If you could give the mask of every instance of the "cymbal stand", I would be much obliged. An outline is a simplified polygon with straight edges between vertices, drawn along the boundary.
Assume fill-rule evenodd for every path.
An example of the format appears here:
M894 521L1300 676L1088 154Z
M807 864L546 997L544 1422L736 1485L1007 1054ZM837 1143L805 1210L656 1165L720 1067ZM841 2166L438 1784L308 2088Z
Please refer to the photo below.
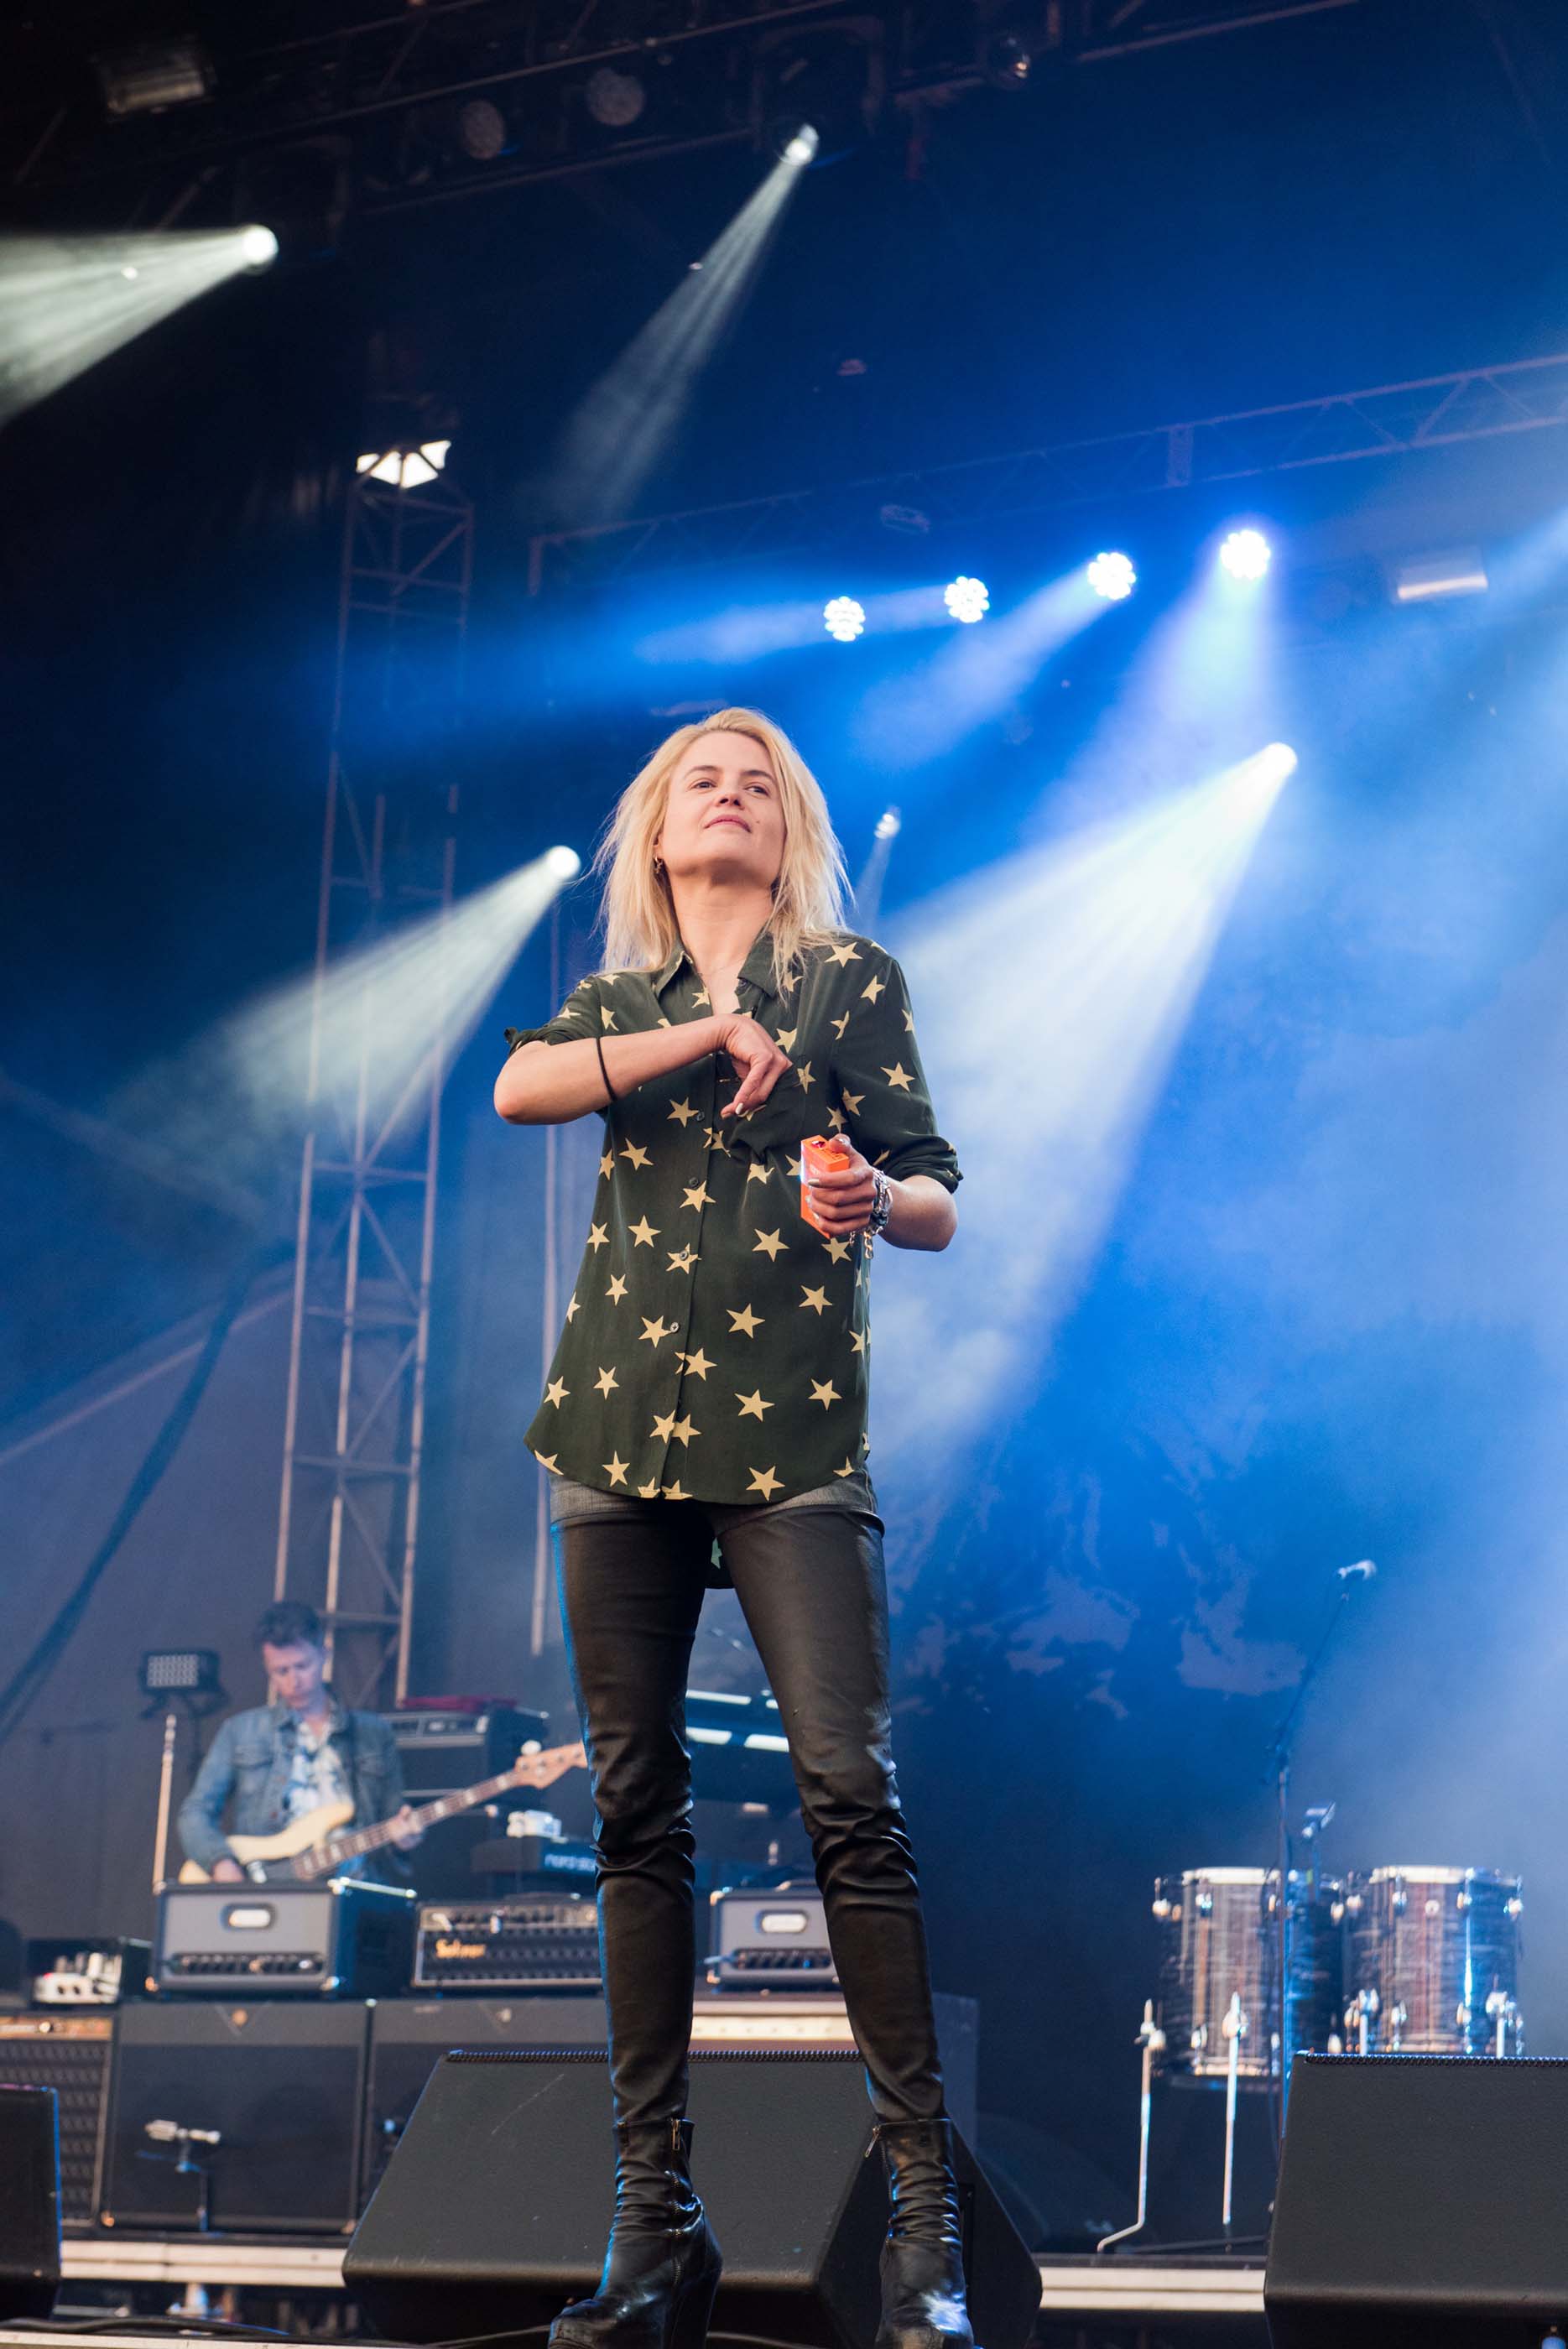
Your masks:
M1248 2030L1248 2019L1241 2005L1240 1992L1233 1993L1221 2027L1228 2044L1228 2054L1221 2217L1222 2236L1227 2245L1231 2243L1235 2147L1241 2044Z
M1096 2241L1096 2255L1103 2254L1117 2244L1142 2232L1147 2223L1148 2161L1152 2108L1151 2087L1154 2059L1166 2049L1166 2036L1155 2020L1153 2001L1147 2001L1137 2039L1142 2047L1139 2141L1137 2211L1134 2223Z

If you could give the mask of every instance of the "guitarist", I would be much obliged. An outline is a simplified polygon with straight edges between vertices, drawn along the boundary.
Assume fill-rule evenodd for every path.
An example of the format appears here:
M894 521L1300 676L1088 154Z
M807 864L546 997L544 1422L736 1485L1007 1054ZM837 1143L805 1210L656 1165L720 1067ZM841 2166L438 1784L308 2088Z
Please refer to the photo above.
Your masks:
M298 1601L280 1601L266 1609L254 1635L269 1679L272 1702L232 1715L220 1728L177 1819L185 1855L218 1881L245 1880L220 1824L232 1795L235 1835L271 1836L326 1805L353 1803L353 1826L363 1826L396 1816L410 1825L390 1839L397 1851L409 1851L421 1839L404 1802L400 1755L390 1732L379 1715L345 1709L325 1678L327 1659L320 1619L313 1609ZM372 1874L375 1861L359 1860L340 1872Z

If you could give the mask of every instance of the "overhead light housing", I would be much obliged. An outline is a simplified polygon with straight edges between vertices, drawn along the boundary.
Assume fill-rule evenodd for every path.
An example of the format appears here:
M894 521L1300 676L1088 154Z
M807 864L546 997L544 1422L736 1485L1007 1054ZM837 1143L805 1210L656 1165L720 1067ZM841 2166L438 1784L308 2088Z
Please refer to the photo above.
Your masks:
M504 153L509 142L509 130L505 117L493 102L485 98L472 98L463 104L457 115L457 130L459 142L465 155L474 161L491 161Z
M410 450L395 449L382 452L373 450L361 453L357 460L356 472L400 489L417 488L430 483L443 469L452 444L449 440L425 441Z
M1490 584L1480 549L1469 547L1424 556L1389 566L1388 580L1392 601L1402 605L1468 596L1487 592Z
M649 95L643 83L633 75L607 65L597 69L585 86L584 98L589 117L604 129L627 129L641 117L646 109Z
M178 39L97 54L92 61L107 113L115 119L143 112L157 112L202 100L211 96L215 78L210 59L201 42L192 36Z

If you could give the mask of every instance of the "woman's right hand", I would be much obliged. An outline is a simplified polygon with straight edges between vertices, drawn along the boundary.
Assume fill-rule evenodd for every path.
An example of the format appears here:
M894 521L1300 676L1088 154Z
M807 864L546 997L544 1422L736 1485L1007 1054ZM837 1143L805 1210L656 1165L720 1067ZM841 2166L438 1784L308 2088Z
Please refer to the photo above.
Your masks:
M729 1054L735 1065L740 1080L734 1097L719 1110L720 1116L743 1115L765 1101L781 1077L793 1066L789 1057L755 1019L741 1013L722 1018L718 1048Z

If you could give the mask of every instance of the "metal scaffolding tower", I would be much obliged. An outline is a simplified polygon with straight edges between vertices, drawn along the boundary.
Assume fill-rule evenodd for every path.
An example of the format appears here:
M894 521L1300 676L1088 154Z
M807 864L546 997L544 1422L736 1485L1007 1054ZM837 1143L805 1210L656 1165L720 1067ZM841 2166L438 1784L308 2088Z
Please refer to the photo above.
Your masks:
M356 954L382 941L411 915L451 908L458 796L451 755L461 712L473 534L472 506L443 473L409 488L362 469L349 489L342 558L337 666L318 906L305 1138L300 1183L275 1596L304 1599L322 1611L333 1652L334 1677L346 1703L386 1705L407 1693L419 1519L441 1095L449 1040L436 1006L428 1050L392 1099L378 1079L378 1041L386 1035L385 957Z

